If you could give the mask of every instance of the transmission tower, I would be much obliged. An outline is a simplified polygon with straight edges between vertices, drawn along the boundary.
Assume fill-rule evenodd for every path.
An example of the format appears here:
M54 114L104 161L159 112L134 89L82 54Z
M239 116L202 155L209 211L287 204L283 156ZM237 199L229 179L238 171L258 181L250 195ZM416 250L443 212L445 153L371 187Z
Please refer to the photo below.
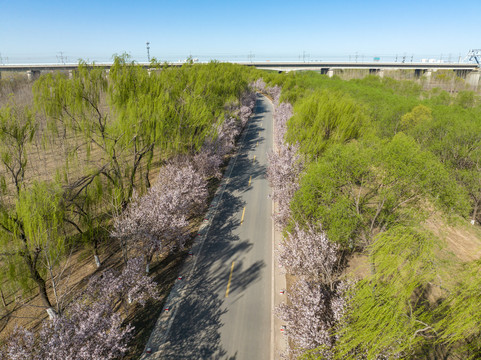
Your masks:
M57 57L57 61L61 64L65 64L67 60L67 57L62 54L65 54L61 51L57 53L60 54L55 57Z
M147 55L148 61L149 63L150 61L150 42L146 42Z
M475 60L478 65L478 67L481 67L481 49L473 49L469 51L465 58L465 61L467 58L467 61L471 61Z
M5 65L8 61L8 57L2 57L1 52L0 55L0 65Z

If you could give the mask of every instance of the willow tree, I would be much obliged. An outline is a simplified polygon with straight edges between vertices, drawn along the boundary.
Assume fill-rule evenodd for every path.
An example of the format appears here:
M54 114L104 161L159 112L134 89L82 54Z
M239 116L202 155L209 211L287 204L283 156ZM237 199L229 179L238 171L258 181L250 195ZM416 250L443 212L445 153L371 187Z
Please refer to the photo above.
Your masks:
M302 99L294 106L294 116L288 121L287 142L293 144L299 142L300 150L307 155L314 158L320 156L332 143L342 143L360 137L368 122L368 115L366 109L361 105L348 96L340 92L317 91Z
M79 154L86 157L88 161L82 170L82 174L75 174L77 178L65 177L65 193L66 205L71 209L68 221L86 238L93 244L95 260L98 266L100 265L97 252L99 237L98 230L102 224L101 216L103 212L110 209L105 204L114 204L115 208L125 206L131 193L125 180L125 170L123 162L123 148L119 145L124 134L116 132L112 124L111 113L107 105L106 94L108 90L108 81L105 72L102 68L93 67L81 62L77 70L70 79L60 74L53 75L49 74L41 77L34 86L34 94L37 107L45 112L49 121L49 128L53 131L54 135L63 134L69 156ZM80 147L73 146L68 139L80 139ZM105 194L110 194L111 199L105 201Z
M339 359L378 358L408 358L412 356L424 346L431 344L436 336L436 320L428 302L429 289L433 286L440 286L438 278L441 267L436 255L439 248L439 240L427 232L400 226L396 226L378 236L369 249L370 254L369 258L374 270L371 275L357 284L344 323L338 334L338 340L335 348Z
M10 280L20 284L26 290L30 288L33 283L37 288L40 298L51 318L56 312L47 292L46 280L48 276L47 270L57 265L65 248L65 239L63 228L65 213L62 190L58 185L43 183L35 183L20 190L20 192L13 208L2 208L0 222L3 231L0 234L0 239L3 251L4 275Z
M52 249L59 250L57 240L57 229L61 224L63 215L59 211L60 200L58 195L40 184L28 185L26 179L26 174L28 167L28 151L34 140L36 129L34 113L28 108L19 108L12 103L0 109L0 157L3 168L0 178L0 240L2 247L2 276L7 279L27 289L34 283L45 307L52 314L52 305L46 290L45 272L43 268L43 263L40 259ZM57 244L51 249L52 241Z

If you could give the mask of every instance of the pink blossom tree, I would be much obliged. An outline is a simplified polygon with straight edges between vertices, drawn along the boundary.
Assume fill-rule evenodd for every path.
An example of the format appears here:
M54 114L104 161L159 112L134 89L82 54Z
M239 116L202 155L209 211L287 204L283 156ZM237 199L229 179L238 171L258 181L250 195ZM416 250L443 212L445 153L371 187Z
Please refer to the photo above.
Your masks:
M240 116L241 124L243 128L246 124L249 118L252 114L255 106L256 100L256 94L253 92L248 92L243 95L241 99Z
M2 358L19 360L30 359L34 360L47 359L63 359L88 360L115 359L125 354L127 350L127 344L131 337L132 326L122 326L122 321L119 315L113 312L112 304L108 302L97 301L93 303L75 303L66 314L57 317L52 321L44 324L38 335L23 328L17 328L2 349Z
M130 259L122 271L108 270L92 278L81 296L62 313L57 316L50 322L45 323L37 334L20 327L16 328L11 336L0 350L0 358L13 359L30 359L34 360L47 359L83 359L87 360L116 359L126 354L128 341L131 339L133 327L129 325L124 326L123 321L119 313L115 311L119 302L127 297L129 303L137 303L144 305L149 298L158 298L158 285L149 277L143 273L143 258Z
M266 93L266 85L263 79L261 78L260 78L256 80L250 85L251 87L252 88L262 93Z
M303 229L296 223L293 230L288 235L286 239L279 245L278 256L279 263L284 266L289 273L294 275L303 276L312 279L318 280L332 288L335 277L339 267L339 247L336 243L331 243L324 232L315 228L312 224L308 225L307 229Z
M133 250L143 255L146 262L146 272L149 273L151 260L156 252L163 250L173 251L177 248L183 248L187 236L186 229L188 225L188 217L196 214L203 210L208 194L206 181L195 169L192 164L183 162L171 162L164 166L159 174L157 183L148 190L147 194L141 197L133 199L124 212L114 219L114 228L112 232L112 236L119 239L124 252L124 260L128 261L128 251Z
M220 169L223 162L223 156L215 152L215 146L211 142L207 142L201 149L198 153L193 156L192 163L198 173L205 179L213 177L219 179L222 175Z
M284 102L275 107L274 111L275 129L274 138L276 146L279 147L283 145L286 132L287 132L287 124L288 120L292 117L293 113L293 109L290 103Z
M144 259L140 257L128 259L126 266L120 272L113 270L106 270L100 276L95 276L90 280L86 290L86 297L95 300L103 297L103 301L109 301L114 304L120 300L125 303L126 300L128 304L137 303L144 306L148 299L156 299L159 297L158 286L151 277L147 276L144 271Z
M297 146L282 145L278 148L278 152L272 152L268 154L268 161L267 176L271 186L273 200L277 202L278 206L278 211L274 216L275 223L278 229L283 229L287 224L290 218L290 201L299 187L299 180L303 167L303 162L297 151Z
M332 341L330 330L333 324L333 318L330 308L330 300L331 294L327 287L317 282L301 279L288 291L288 296L290 304L282 303L275 310L276 315L282 320L288 322L287 330L289 337L295 344L294 355L298 355L304 351L324 347L322 354L329 359L329 349L332 345Z
M281 96L281 92L282 88L280 86L276 85L272 87L268 87L266 90L267 94L272 98L275 106L279 105L280 98Z
M147 194L139 198L132 200L122 214L114 219L114 228L111 235L119 240L124 254L124 262L127 263L129 252L134 251L143 255L145 259L146 272L148 273L150 269L150 263L155 253L166 248L173 249L177 246L182 246L185 238L185 229L188 223L184 214L180 213L176 203L178 200L178 193L163 193L159 191L159 187L155 186L148 190Z

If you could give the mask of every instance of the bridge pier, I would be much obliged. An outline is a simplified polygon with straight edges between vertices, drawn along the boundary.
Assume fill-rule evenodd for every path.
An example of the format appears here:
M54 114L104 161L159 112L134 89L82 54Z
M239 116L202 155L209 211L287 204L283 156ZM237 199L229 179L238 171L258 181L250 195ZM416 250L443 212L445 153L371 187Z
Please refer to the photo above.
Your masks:
M458 77L464 79L466 79L468 72L468 70L455 70L457 78Z
M330 78L332 78L334 74L334 70L331 68L329 68L327 72L327 76Z
M480 81L481 75L481 70L476 70L469 72L466 76L466 83L470 85L476 92L477 89Z
M419 78L426 73L426 69L416 69L415 68L414 73L415 78Z
M33 81L37 79L40 75L40 70L28 70L27 73L27 77L28 81Z
M431 81L432 75L432 71L431 69L427 69L427 71L426 69L423 75L425 77L426 81L426 82L428 85Z

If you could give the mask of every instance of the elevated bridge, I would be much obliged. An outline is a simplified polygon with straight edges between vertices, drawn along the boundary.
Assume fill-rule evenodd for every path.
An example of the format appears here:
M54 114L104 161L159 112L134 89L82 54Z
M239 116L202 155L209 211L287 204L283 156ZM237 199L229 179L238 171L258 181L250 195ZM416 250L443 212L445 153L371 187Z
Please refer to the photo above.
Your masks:
M413 70L416 77L424 76L429 78L434 71L442 70L455 71L456 75L466 80L466 82L475 88L477 88L480 81L481 73L480 65L476 63L435 63L423 62L419 63L407 62L329 62L276 62L265 61L261 62L236 62L237 64L255 67L259 69L270 70L281 72L300 71L317 71L332 77L334 74L335 70L368 70L369 73L376 74L382 77L385 71L394 70ZM39 76L43 72L50 72L57 71L72 72L78 68L78 64L19 64L17 65L0 65L0 79L2 72L22 72L26 73L28 78L32 80ZM91 65L109 70L113 63L98 63ZM185 63L168 63L169 66L179 67ZM150 63L137 63L144 68L150 68Z

